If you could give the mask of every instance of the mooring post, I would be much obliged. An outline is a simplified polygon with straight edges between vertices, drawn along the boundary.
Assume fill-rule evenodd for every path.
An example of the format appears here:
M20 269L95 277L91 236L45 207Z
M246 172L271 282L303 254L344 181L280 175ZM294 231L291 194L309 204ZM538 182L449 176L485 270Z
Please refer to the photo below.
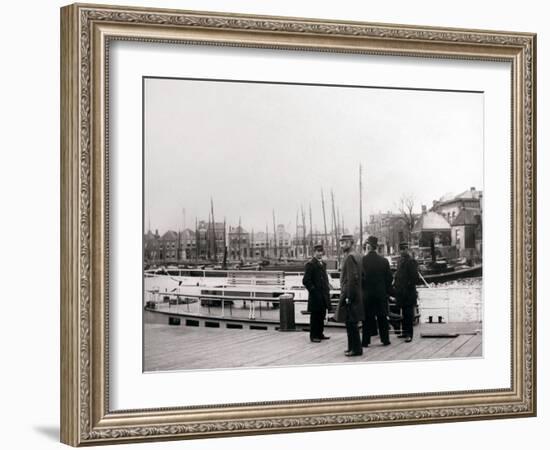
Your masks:
M293 295L289 294L283 294L279 296L280 306L280 324L279 331L296 331L295 318L295 313Z

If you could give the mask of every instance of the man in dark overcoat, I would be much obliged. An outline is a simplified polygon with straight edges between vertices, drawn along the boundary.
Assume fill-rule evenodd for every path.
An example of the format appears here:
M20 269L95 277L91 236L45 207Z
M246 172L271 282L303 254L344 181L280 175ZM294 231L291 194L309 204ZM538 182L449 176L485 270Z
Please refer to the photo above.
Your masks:
M330 286L326 269L326 264L322 259L324 252L323 245L314 245L314 255L312 259L306 263L305 270L302 282L308 291L308 303L307 310L310 314L310 338L311 342L317 343L330 338L324 335L324 322L327 311L332 309L330 301Z
M408 243L402 241L399 245L400 251L400 258L394 280L394 286L397 305L401 308L402 320L402 335L399 337L404 337L406 342L411 342L413 338L413 326L418 295L416 288L419 279L418 266L417 261L410 256L408 249Z
M354 239L352 235L343 235L340 239L340 244L344 254L344 257L342 262L340 278L341 290L338 307L335 319L346 324L348 348L345 352L345 356L359 356L363 354L358 324L365 319L362 295L362 268L360 256L353 252Z
M363 322L362 343L362 347L368 347L372 336L376 335L376 328L378 328L380 339L383 345L390 345L389 337L388 310L388 297L392 287L393 279L388 260L377 253L378 243L377 237L370 235L367 241L368 248L368 252L362 259L362 273L363 277L362 281L363 299L365 311L365 321Z

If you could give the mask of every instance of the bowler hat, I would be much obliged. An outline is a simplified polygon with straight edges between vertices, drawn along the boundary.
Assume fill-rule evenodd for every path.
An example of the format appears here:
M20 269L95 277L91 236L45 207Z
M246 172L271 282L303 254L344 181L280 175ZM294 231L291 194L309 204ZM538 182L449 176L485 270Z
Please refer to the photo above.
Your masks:
M324 246L321 244L318 244L314 245L313 249L315 250L313 251L324 251Z
M377 246L378 244L378 238L376 236L372 236L372 235L368 237L367 242L369 245L373 246Z

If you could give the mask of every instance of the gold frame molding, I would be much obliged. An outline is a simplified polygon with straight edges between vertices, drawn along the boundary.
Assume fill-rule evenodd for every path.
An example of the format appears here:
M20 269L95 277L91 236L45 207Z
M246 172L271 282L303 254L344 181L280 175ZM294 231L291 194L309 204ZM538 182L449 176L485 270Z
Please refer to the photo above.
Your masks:
M61 441L74 446L143 441L322 430L374 426L535 416L536 410L536 135L535 127L536 34L442 28L169 10L75 4L61 8ZM512 140L512 351L511 360L512 382L510 389L417 394L366 398L334 399L132 411L110 411L108 385L108 303L106 294L108 283L108 195L108 154L107 65L111 40L131 40L264 48L503 61L511 62Z

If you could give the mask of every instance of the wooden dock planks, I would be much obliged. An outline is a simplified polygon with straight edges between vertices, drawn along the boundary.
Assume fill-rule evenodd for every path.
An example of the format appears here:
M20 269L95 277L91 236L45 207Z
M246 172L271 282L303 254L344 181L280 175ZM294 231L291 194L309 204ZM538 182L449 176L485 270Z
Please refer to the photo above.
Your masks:
M370 346L364 350L363 356L350 358L343 355L348 343L345 331L341 329L327 329L326 334L332 338L318 343L310 343L308 332L281 332L270 330L250 330L180 326L171 326L159 324L146 324L144 338L144 371L169 370L178 370L250 367L266 367L383 361L397 361L446 358L462 358L482 355L482 335L471 333L467 325L465 333L455 338L420 338L420 330L415 330L415 339L410 343L391 335L392 345L382 346L378 337L374 337Z

